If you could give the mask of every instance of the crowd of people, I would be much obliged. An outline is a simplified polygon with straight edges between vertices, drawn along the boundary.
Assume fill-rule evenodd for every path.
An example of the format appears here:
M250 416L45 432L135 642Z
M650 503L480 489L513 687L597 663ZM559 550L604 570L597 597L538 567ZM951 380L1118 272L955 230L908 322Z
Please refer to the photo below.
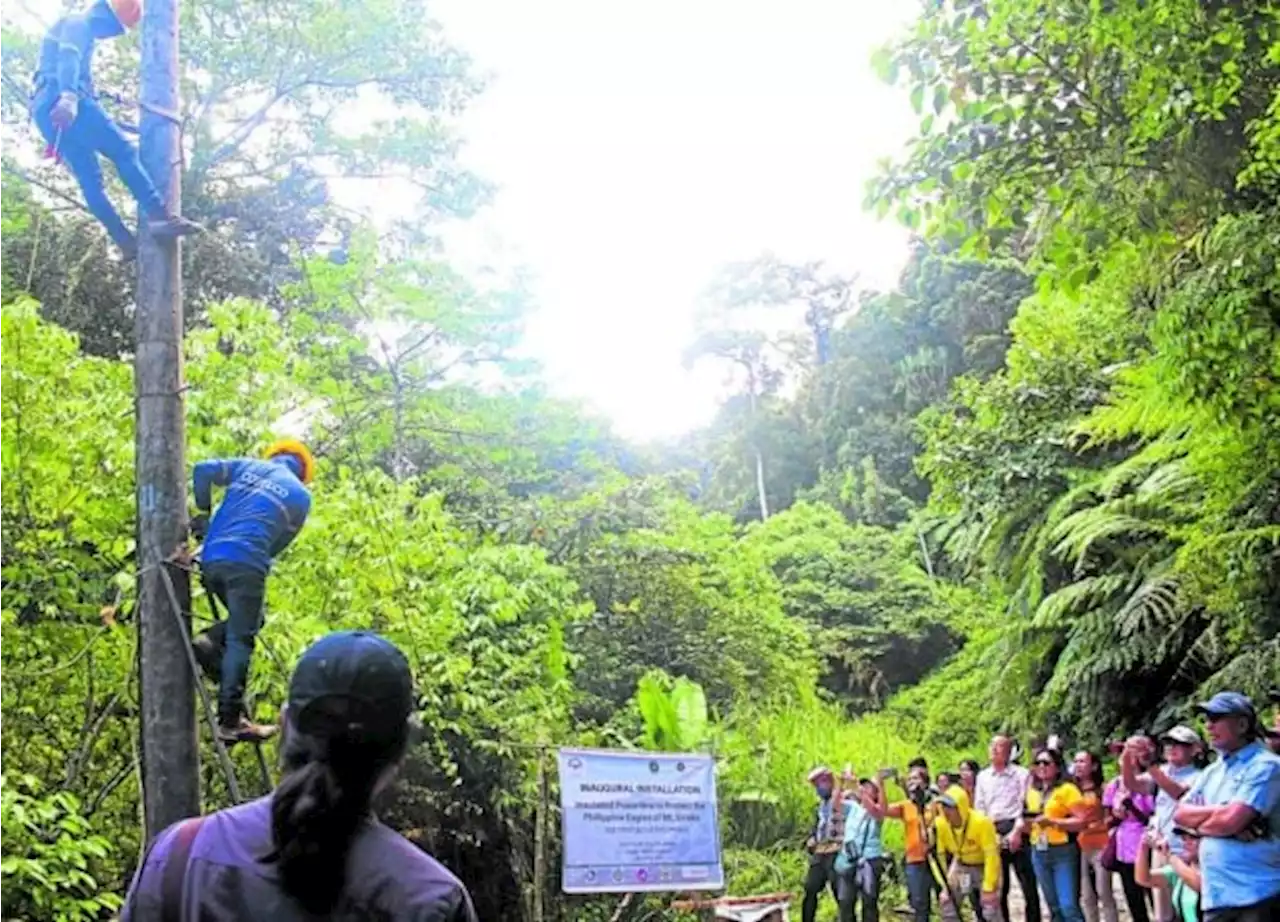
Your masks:
M943 921L954 922L969 910L978 922L1010 922L1009 893L1015 878L1024 898L1025 922L1042 922L1042 900L1052 922L1118 922L1114 881L1118 876L1132 922L1280 922L1280 709L1267 728L1250 698L1227 690L1198 705L1208 740L1192 726L1178 725L1157 736L1139 734L1107 746L1116 763L1110 779L1101 753L1082 748L1069 759L1062 739L1053 736L1031 747L1028 768L1015 741L1003 735L991 739L988 766L964 759L955 771L933 775L925 758L911 760L904 775L890 768L859 779L848 765L840 777L824 765L808 776L819 798L815 825L806 845L809 856L801 922L813 922L821 895L829 887L836 901L841 922L853 922L861 903L862 922L878 922L880 888L892 863L881 836L885 820L902 823L905 842L902 873L914 922L927 922L936 907ZM902 795L891 798L888 783L895 781Z

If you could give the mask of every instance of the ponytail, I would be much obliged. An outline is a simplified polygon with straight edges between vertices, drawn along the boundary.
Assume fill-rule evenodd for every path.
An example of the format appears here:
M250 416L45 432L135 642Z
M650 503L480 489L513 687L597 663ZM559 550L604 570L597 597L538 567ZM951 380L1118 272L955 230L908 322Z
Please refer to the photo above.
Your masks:
M401 733L395 739L375 742L345 734L320 736L301 732L290 723L284 736L282 756L285 772L271 799L273 849L263 860L277 865L283 889L313 915L332 912L345 888L347 859L358 830L369 816L371 799L380 777L405 753L408 732Z

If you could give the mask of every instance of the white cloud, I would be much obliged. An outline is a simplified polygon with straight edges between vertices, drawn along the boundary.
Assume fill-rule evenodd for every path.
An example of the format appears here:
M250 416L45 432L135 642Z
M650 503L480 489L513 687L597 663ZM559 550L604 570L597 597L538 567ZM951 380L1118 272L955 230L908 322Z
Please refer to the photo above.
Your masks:
M652 0L642 5L580 0L444 0L433 7L449 35L495 80L462 123L465 163L501 186L495 205L449 235L451 251L463 259L522 263L532 268L539 311L530 324L529 347L544 363L557 393L584 398L613 418L620 433L641 438L677 433L710 419L720 395L720 376L712 372L685 373L680 364L699 294L723 264L768 250L795 261L822 259L877 286L892 285L906 255L906 233L862 212L863 189L877 159L898 149L914 123L904 97L879 83L868 67L869 52L900 29L911 7L867 0L798 0L788 3Z

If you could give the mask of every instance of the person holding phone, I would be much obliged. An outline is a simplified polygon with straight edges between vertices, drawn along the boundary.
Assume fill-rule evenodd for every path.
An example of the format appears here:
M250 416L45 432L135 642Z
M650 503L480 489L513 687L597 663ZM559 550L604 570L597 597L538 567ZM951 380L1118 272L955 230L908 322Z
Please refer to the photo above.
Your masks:
M889 802L885 789L885 780L897 777L896 770L883 769L875 776L880 795L874 807L880 809L881 818L890 818L903 822L905 843L904 864L906 884L914 922L929 922L933 888L933 877L929 869L930 853L933 846L933 825L934 807L929 801L929 774L927 765L916 765L909 769L904 785L906 799Z
M881 835L882 824L885 813L879 795L879 782L868 778L854 779L851 767L846 769L844 779L851 792L847 799L844 839L835 863L838 882L837 900L840 922L853 922L859 901L862 905L862 922L879 922L879 889L885 861Z
M1155 799L1152 794L1130 789L1126 784L1123 774L1123 765L1130 764L1145 772L1149 770L1154 762L1155 749L1147 735L1134 735L1127 740L1121 755L1122 776L1113 779L1105 788L1102 805L1109 811L1109 823L1115 842L1114 870L1120 876L1127 904L1134 922L1149 922L1148 891L1138 885L1135 876L1135 865L1147 826L1155 814Z
M809 856L809 865L804 884L804 895L802 903L802 922L814 922L819 898L823 890L829 887L838 903L840 898L839 883L835 865L836 857L843 843L847 810L842 790L836 781L835 774L826 766L819 766L810 773L808 780L819 800L814 827L805 845Z
M1199 863L1199 837L1195 832L1175 827L1182 846L1180 855L1173 853L1169 842L1153 829L1148 831L1144 837L1135 868L1135 877L1139 885L1152 891L1167 894L1177 922L1199 922L1201 878ZM1156 855L1163 859L1157 865Z

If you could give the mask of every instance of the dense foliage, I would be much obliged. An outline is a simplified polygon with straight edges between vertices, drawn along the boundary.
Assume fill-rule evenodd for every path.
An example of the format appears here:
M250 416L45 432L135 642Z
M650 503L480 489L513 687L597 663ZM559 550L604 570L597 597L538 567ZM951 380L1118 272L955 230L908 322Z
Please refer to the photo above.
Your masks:
M416 2L364 2L317 17L284 6L254 30L221 0L184 19L185 201L216 230L188 249L188 459L254 452L285 430L304 435L321 455L313 518L276 568L251 688L262 719L281 701L290 661L314 637L336 626L371 626L403 645L421 681L424 729L384 815L451 866L473 888L483 917L532 917L539 748L565 744L713 749L719 760L725 854L735 891L795 888L813 763L899 764L922 749L944 765L996 728L1031 734L1057 730L1085 742L1181 716L1190 696L1229 685L1256 694L1280 676L1280 13L1265 2L958 0L930 4L909 33L873 61L921 115L918 137L868 188L869 203L919 231L899 286L887 292L766 255L728 267L711 285L689 361L721 362L738 384L713 424L670 446L628 446L580 408L547 398L532 367L512 359L527 302L518 278L481 286L455 273L428 247L439 214L467 215L488 189L458 165L450 118L480 87ZM117 904L139 850L130 270L67 200L66 176L6 155L3 197L3 534L3 917L17 919L104 919ZM378 237L331 201L336 177L392 177L421 193L408 222ZM558 824L549 822L546 918L625 918L666 904L557 896ZM10 63L31 59L33 36L5 31L7 137L28 143ZM106 81L127 91L135 58L126 44L102 61ZM227 803L227 784L204 752L206 807ZM374 98L388 113L375 127L351 114ZM240 780L256 794L256 763L236 752Z

